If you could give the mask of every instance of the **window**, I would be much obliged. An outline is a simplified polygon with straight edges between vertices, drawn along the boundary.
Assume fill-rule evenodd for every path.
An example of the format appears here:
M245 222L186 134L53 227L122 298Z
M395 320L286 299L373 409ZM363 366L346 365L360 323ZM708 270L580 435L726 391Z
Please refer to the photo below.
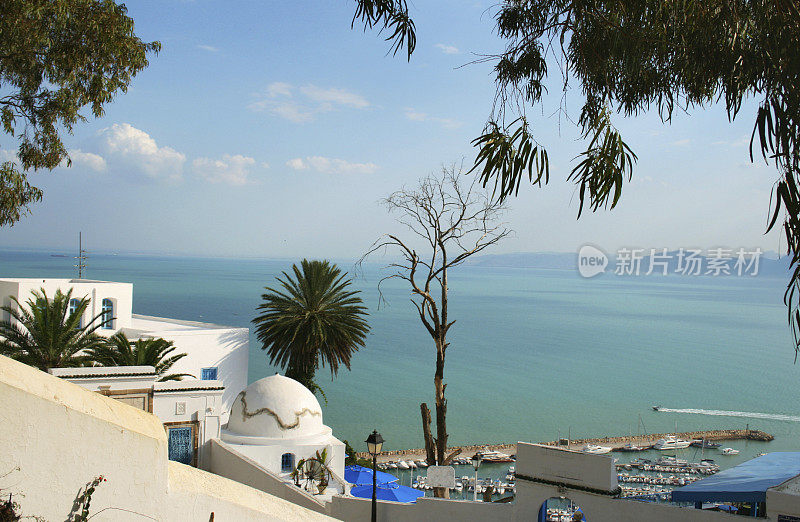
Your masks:
M218 367L211 367L209 368L202 368L201 373L201 380L216 380L218 373Z
M102 300L102 309L101 313L102 327L104 329L114 329L114 305L111 299L106 298Z
M80 300L74 298L70 300L69 305L69 316L70 316L76 312L79 308L80 304ZM81 328L83 326L82 323L82 318L80 318L78 324L77 323L77 328Z
M169 460L175 461L189 465L193 465L195 457L194 438L193 426L177 426L175 427L168 427L168 454Z
M295 455L291 453L286 453L281 456L281 472L285 473L292 472L295 468Z

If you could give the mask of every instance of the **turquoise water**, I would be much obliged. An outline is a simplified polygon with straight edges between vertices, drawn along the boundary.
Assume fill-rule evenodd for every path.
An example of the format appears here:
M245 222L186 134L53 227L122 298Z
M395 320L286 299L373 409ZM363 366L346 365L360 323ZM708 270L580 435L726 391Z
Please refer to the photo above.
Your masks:
M717 457L719 463L736 463L761 451L800 450L799 421L769 415L800 416L797 397L800 366L795 365L782 297L785 280L773 277L602 277L586 280L569 270L510 269L462 267L451 273L451 316L457 320L451 331L446 367L450 444L552 440L569 432L575 438L636 433L639 414L648 432L686 431L700 429L753 427L775 434L776 440L768 444L731 442L728 446L744 450L738 457ZM351 440L357 449L372 429L378 429L386 440L386 450L422 446L419 411L422 400L432 405L434 351L399 280L383 286L388 305L378 308L378 266L368 266L356 281L369 308L372 329L365 348L354 357L352 371L344 371L332 382L325 368L317 374L330 402L324 408L325 421L339 438ZM136 313L249 327L264 285L292 264L288 261L143 257L145 256L92 256L87 277L134 283L134 309ZM73 277L72 258L55 258L43 253L0 252L0 277ZM250 381L275 372L251 335ZM651 405L680 409L755 412L759 417L653 412ZM341 268L352 269L351 263L339 262Z

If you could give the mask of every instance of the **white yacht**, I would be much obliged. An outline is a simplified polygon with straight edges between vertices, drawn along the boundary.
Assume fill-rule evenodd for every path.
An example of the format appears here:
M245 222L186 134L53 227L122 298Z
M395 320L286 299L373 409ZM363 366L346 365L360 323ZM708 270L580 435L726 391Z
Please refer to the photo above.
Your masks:
M587 444L587 445L583 447L581 451L585 453L592 454L604 454L609 453L612 449L611 447L607 447L598 445L591 444Z
M721 453L724 455L735 455L739 454L739 450L734 449L729 447L721 449Z
M401 460L397 462L397 467L400 469L410 469L410 467L405 461Z
M654 449L659 450L672 450L688 448L692 442L677 438L674 436L669 436L658 440L653 446Z

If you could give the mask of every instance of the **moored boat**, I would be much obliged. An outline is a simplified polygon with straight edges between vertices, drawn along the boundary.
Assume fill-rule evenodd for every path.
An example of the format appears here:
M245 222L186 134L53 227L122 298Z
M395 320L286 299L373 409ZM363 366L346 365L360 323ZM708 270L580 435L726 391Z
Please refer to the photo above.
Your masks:
M678 438L674 436L669 436L659 440L653 445L653 449L660 450L662 451L667 450L684 449L690 446L691 442L683 439Z
M643 446L634 445L634 444L629 442L622 446L619 450L623 452L632 452L643 451L647 449L647 447Z
M691 442L691 447L696 447L708 449L713 449L721 447L721 443L711 441L703 439L696 439Z
M613 449L610 447L603 446L591 444L587 444L587 445L583 447L581 451L588 454L604 454L608 453Z

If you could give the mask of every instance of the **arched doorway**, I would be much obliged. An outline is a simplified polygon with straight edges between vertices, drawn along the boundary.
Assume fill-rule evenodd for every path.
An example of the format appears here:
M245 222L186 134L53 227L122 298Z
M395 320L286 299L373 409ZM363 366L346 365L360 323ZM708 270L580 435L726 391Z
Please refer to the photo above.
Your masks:
M587 522L587 519L581 508L570 499L565 497L551 497L542 503L538 516L538 522Z

